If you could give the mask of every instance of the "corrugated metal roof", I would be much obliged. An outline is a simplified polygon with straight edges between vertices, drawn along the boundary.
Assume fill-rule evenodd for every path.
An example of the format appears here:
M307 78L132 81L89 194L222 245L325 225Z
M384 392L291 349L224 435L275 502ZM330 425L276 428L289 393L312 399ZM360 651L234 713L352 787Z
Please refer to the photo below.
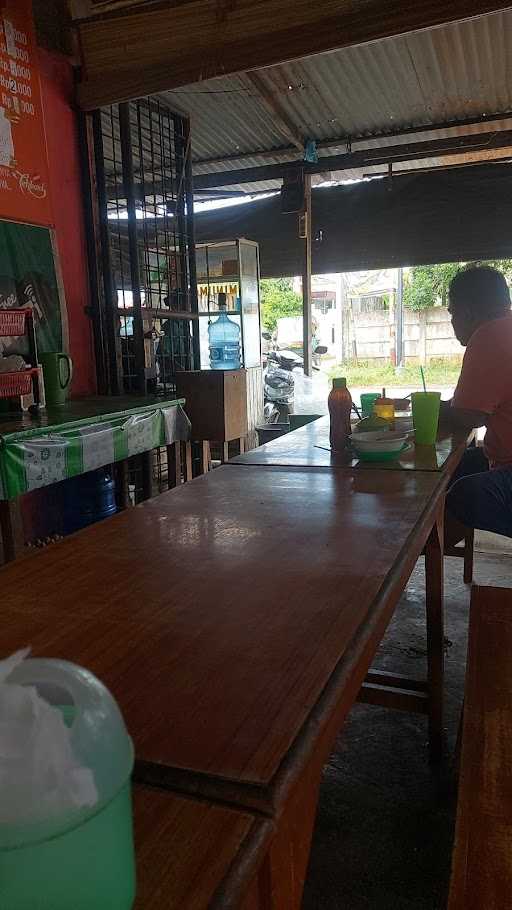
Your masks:
M475 19L309 58L257 71L275 101L302 136L326 143L346 135L355 140L417 127L419 134L364 142L366 147L483 131L489 128L486 124L427 134L425 126L512 110L512 10ZM168 102L191 115L195 173L202 173L296 159L299 152L289 150L290 143L277 117L272 117L249 78L244 74L207 81L164 94ZM440 159L418 162L417 168L439 163ZM257 185L258 189L275 187L273 181ZM345 151L344 144L328 150L333 153ZM509 122L492 126L496 129L511 126Z

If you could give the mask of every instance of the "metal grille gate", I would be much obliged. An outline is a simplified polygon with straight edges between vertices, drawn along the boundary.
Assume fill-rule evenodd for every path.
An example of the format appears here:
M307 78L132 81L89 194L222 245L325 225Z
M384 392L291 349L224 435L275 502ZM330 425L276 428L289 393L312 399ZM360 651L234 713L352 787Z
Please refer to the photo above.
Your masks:
M110 346L110 386L115 391L173 394L175 371L193 369L198 360L197 308L189 122L156 99L146 98L105 108L94 114L94 146L102 238L102 264L107 336Z
M114 393L146 393L174 397L176 372L199 367L199 342L193 218L193 196L189 121L169 108L157 98L145 98L94 111L88 133L96 194L95 203L90 205L97 241L93 252L100 261L93 264L98 280L96 335L102 339L101 362L98 366L98 381L104 376L103 391ZM130 461L126 480L131 502L139 502L146 494L167 488L167 454L165 448L156 450L147 457L135 455Z

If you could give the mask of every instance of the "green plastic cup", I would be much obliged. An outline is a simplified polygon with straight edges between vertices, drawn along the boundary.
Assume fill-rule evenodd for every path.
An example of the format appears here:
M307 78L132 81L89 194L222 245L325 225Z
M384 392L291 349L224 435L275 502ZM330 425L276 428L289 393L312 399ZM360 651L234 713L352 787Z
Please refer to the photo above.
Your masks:
M412 413L416 444L421 445L432 445L436 442L437 436L439 417L441 392L420 392L412 393Z
M380 397L380 393L364 393L360 395L360 399L362 415L364 417L372 416L373 414L375 401Z

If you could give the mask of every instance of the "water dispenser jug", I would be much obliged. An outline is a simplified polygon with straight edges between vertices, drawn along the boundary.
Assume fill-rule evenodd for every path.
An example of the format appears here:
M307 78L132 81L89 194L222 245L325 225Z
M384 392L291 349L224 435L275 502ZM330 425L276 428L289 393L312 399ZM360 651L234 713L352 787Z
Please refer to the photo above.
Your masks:
M240 369L241 364L240 353L240 339L241 335L239 326L228 317L226 310L226 297L225 293L219 293L219 300L218 304L220 312L219 317L209 325L208 332L209 339L210 365L211 369L234 370Z

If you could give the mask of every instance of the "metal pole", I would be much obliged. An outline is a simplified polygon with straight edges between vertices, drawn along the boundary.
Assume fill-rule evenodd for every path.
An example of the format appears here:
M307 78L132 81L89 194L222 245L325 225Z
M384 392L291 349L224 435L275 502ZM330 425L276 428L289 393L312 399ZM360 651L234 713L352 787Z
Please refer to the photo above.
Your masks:
M187 117L184 121L185 151L185 179L186 215L188 246L187 252L189 265L190 294L189 301L191 310L194 314L198 313L197 277L196 268L195 236L193 183L190 121ZM192 321L193 369L197 370L201 369L200 353L199 321L197 318Z
M133 162L129 103L120 103L119 108L119 122L124 190L127 206L128 222L127 222L130 263L130 274L133 305L133 335L135 347L135 365L137 389L142 392L146 392L145 349L144 344L144 332L141 305L141 289L137 230L135 184Z
M401 266L397 271L397 287L395 305L395 334L396 356L396 365L399 369L403 364L403 270Z
M303 300L303 345L304 375L312 376L312 329L311 274L311 175L305 175L304 182L304 202L305 238L303 242L302 292Z
M122 376L122 360L116 292L110 252L110 236L108 220L108 209L101 114L99 110L92 113L92 127L94 151L94 161L96 189L97 214L99 226L98 250L93 250L93 256L97 255L101 265L105 311L105 326L106 346L108 358L108 372L107 393L119 394L123 389ZM90 197L94 201L94 192Z

